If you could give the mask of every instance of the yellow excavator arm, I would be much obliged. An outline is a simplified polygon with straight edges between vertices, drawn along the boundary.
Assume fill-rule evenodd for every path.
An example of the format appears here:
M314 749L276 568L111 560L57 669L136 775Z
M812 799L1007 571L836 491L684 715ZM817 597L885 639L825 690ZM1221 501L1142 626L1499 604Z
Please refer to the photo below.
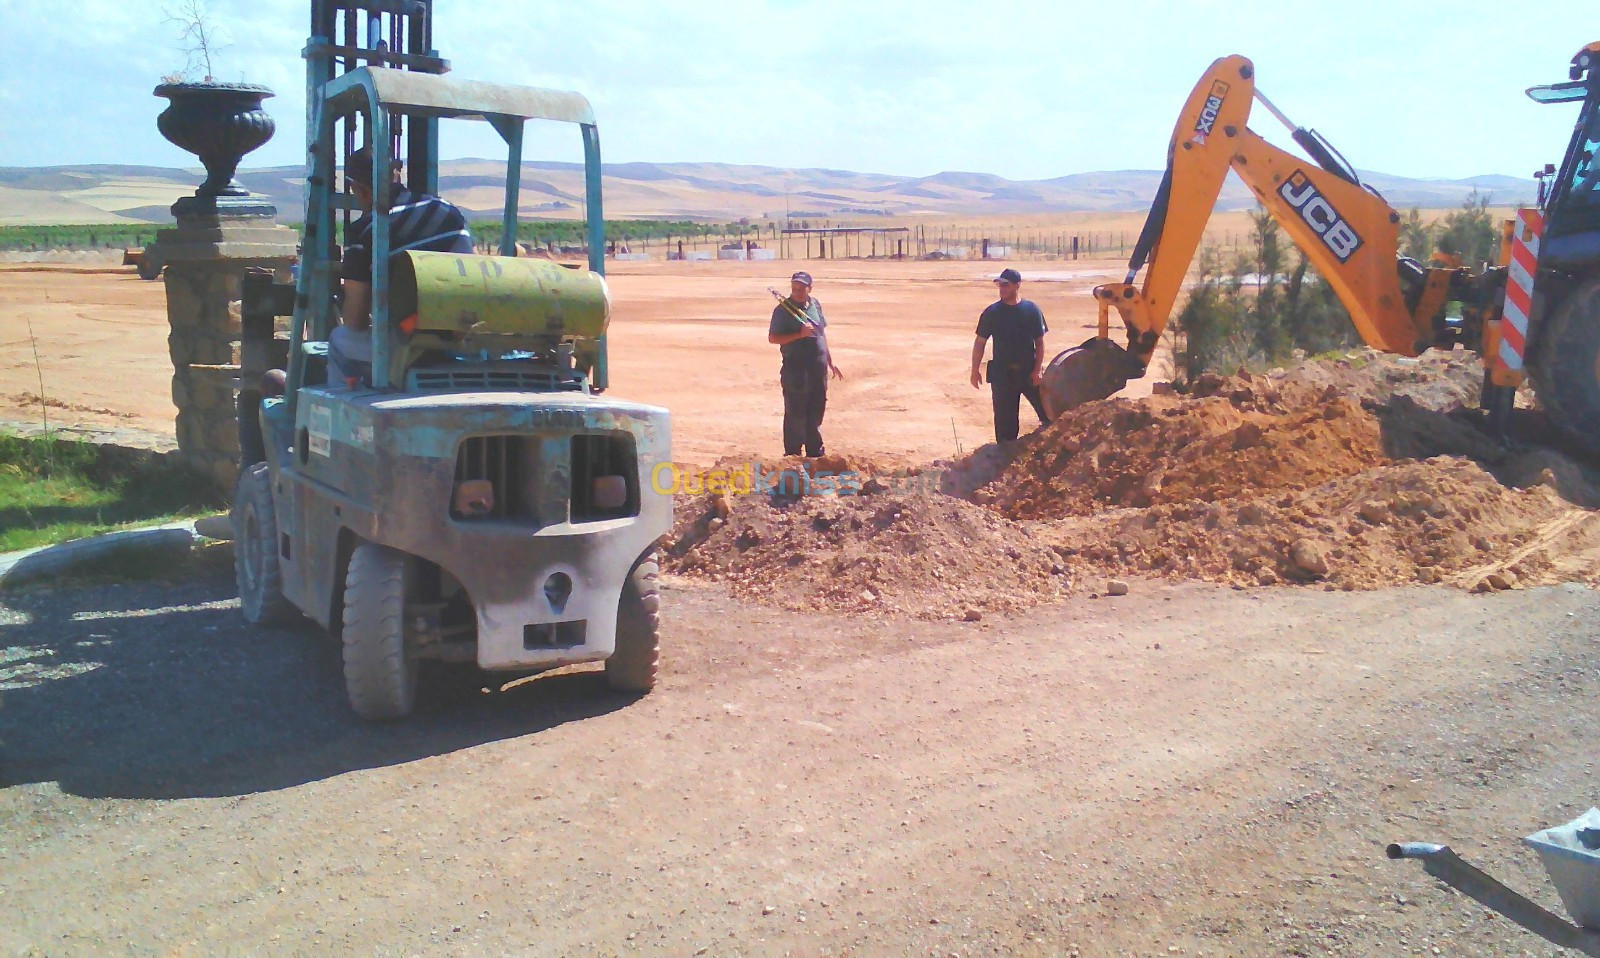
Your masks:
M1093 399L1104 398L1144 372L1174 308L1229 169L1236 172L1342 300L1364 341L1377 349L1413 357L1436 342L1434 318L1443 308L1457 270L1429 269L1397 257L1400 216L1382 197L1360 183L1356 173L1314 132L1295 127L1255 88L1253 64L1237 54L1215 61L1189 95L1170 140L1167 170L1133 254L1125 281L1096 287L1100 323L1098 337L1058 357L1046 374L1045 400L1051 414ZM1290 128L1296 142L1316 159L1309 161L1272 145L1246 125L1256 100ZM1109 313L1115 307L1129 335L1126 350L1109 341ZM1401 269L1410 270L1409 290L1402 288Z

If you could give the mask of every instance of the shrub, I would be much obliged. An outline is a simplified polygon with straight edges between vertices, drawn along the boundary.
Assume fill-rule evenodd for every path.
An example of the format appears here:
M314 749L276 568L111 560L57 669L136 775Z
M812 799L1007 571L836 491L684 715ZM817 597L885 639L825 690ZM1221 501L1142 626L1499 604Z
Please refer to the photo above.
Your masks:
M1197 282L1172 325L1168 342L1173 352L1173 382L1184 387L1204 372L1231 372L1241 367L1274 365L1288 360L1296 350L1318 353L1358 344L1359 340L1347 312L1333 291L1296 247L1286 251L1278 227L1269 214L1261 210L1252 215L1251 250L1228 259L1224 252L1211 247L1201 251Z

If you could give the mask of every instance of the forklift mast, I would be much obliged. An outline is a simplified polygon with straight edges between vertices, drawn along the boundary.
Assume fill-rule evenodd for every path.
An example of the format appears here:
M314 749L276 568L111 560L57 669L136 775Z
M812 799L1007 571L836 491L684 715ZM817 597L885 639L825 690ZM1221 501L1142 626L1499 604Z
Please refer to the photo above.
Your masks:
M337 296L342 275L338 245L362 212L353 197L341 190L337 173L358 149L370 146L373 165L372 387L383 391L405 388L388 362L398 347L389 330L402 317L390 315L389 217L395 189L439 195L438 126L441 117L486 120L507 144L506 175L499 255L518 256L517 234L524 123L533 118L578 124L583 138L589 272L604 276L604 221L598 129L587 100L575 94L447 78L451 66L433 47L432 0L311 0L311 31L303 54L307 64L307 154L304 230L289 353L289 403L291 415L298 404L297 388L307 384L308 350L314 351L338 322ZM571 351L595 392L609 385L604 332ZM404 169L404 181L396 184L391 163ZM502 276L502 267L480 264L480 268Z
M388 150L373 149L374 160L385 153L404 165L406 189L436 194L438 178L438 120L432 117L408 117L393 113L373 118L347 106L331 107L327 93L331 82L367 66L440 75L449 71L450 66L432 47L432 0L311 0L310 34L303 55L307 65L306 110L307 165L300 275L298 280L289 374L291 409L297 405L296 388L304 384L308 365L300 346L306 341L325 341L338 320L333 291L338 288L339 245L362 212L337 181L336 170L347 168L349 157L362 146L372 146L374 131L387 130ZM389 202L391 171L383 170L373 176L374 191L381 205Z
M311 29L303 55L307 62L307 104L316 104L328 82L365 64L439 75L450 71L450 63L439 57L432 45L432 0L312 0ZM414 117L409 124L399 115L389 120L393 156L404 160L406 188L414 192L438 193L438 119ZM340 117L338 167L362 144L356 113ZM307 109L307 154L316 149L318 138L315 110Z

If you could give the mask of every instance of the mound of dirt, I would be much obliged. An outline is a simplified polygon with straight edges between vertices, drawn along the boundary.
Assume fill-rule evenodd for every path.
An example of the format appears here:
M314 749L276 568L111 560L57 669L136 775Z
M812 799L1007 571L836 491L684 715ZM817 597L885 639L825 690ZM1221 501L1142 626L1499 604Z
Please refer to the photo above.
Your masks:
M991 504L1013 519L1037 519L1088 515L1112 506L1145 507L1160 503L1193 500L1212 501L1307 488L1375 466L1385 460L1378 421L1343 396L1284 410L1276 393L1269 402L1258 402L1253 391L1241 388L1229 395L1194 399L1164 396L1088 404L1056 420L988 487L977 492L977 500Z
M903 494L779 497L761 495L703 496L679 499L675 528L661 557L665 571L728 583L736 593L793 610L874 612L928 619L971 618L986 612L1017 610L1054 599L1072 587L1072 580L1055 550L1035 541L1018 525L980 506L934 492Z
M1309 489L1393 461L1452 454L1491 462L1502 455L1498 445L1476 428L1462 411L1476 401L1479 367L1455 354L1432 354L1418 360L1362 351L1345 358L1310 362L1266 376L1203 376L1192 393L1087 404L1064 415L1028 439L992 482L972 491L970 497L1016 519L1044 519L1087 515L1111 507L1142 507L1193 500L1215 502Z
M1210 503L1191 500L1072 522L1059 529L1061 550L1074 567L1246 585L1319 582L1343 589L1368 589L1410 583L1445 583L1471 589L1505 588L1573 580L1595 581L1600 571L1592 554L1575 564L1570 560L1600 550L1600 515L1570 505L1545 484L1521 490L1505 486L1473 461L1443 457L1380 467L1294 493Z
M1265 378L1285 388L1306 387L1316 390L1334 389L1338 394L1365 405L1385 405L1398 398L1409 400L1423 408L1439 412L1478 407L1483 370L1475 354L1431 350L1416 358L1401 357L1365 348L1340 357L1311 360L1270 374Z
M1573 580L1594 581L1600 574L1600 525L1588 510L1600 505L1600 477L1593 466L1547 448L1507 447L1480 431L1467 409L1476 400L1479 366L1452 353L1407 360L1363 351L1342 359L1314 361L1266 376L1203 377L1192 394L1090 404L1072 411L1024 441L997 470L992 461L956 464L957 474L991 473L992 480L973 489L969 497L1015 520L1040 520L1075 576L1142 574L1240 584L1316 581L1338 588L1363 589L1410 582L1445 582L1470 589Z
M1122 576L1196 579L1242 586L1301 583L1348 590L1436 582L1479 591L1570 581L1600 582L1600 491L1600 469L1550 448L1506 446L1482 433L1471 414L1480 374L1475 362L1449 354L1409 361L1368 352L1312 362L1264 376L1203 377L1191 394L1096 402L1075 409L1021 442L920 469L859 457L780 461L758 468L755 494L719 495L688 487L663 563L669 571L729 583L737 593L788 608L951 619L1021 609ZM837 482L801 489L793 479L847 473L858 477L845 496ZM751 460L729 458L717 465L732 470Z

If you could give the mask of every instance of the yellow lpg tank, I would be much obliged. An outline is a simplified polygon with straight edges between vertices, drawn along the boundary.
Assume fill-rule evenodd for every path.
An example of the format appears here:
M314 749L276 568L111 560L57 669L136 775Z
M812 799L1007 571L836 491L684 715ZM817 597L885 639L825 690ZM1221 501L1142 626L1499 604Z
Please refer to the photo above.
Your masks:
M609 290L603 276L586 269L573 269L545 259L434 252L408 251L397 264L391 311L394 322L410 324L413 313L416 331L450 332L463 337L482 335L560 339L599 339L607 330L610 314Z

